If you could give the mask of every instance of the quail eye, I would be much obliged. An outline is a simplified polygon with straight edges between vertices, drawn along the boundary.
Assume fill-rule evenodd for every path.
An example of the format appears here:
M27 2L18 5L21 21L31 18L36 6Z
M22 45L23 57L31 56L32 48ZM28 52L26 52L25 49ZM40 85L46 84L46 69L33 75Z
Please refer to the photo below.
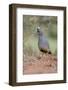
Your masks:
M40 27L37 27L37 32L40 32Z

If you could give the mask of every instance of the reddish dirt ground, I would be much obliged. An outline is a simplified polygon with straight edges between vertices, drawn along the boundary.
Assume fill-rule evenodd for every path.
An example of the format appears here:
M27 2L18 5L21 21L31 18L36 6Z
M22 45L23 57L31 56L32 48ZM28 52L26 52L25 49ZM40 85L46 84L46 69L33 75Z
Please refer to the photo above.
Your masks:
M46 54L41 57L39 55L38 57L30 56L25 56L24 59L24 63L23 70L24 68L23 72L25 75L30 74L39 74L52 73L57 73L57 60L56 56L55 56L51 54Z

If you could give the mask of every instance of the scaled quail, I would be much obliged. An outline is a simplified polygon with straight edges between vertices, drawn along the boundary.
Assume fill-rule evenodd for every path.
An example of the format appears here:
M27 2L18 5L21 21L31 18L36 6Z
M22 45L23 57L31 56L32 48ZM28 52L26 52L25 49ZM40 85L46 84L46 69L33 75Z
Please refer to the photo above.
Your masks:
M51 51L50 50L48 41L44 34L40 28L41 27L37 27L38 39L38 46L41 52L46 53L52 54L51 53Z

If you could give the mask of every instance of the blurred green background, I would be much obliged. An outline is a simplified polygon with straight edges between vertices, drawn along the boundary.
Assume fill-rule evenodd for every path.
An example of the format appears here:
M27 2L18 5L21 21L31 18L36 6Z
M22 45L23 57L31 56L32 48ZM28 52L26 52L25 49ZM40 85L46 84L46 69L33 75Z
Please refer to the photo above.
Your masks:
M38 38L37 31L37 27L40 26L42 31L43 31L48 40L51 52L55 55L57 55L57 17L55 16L42 16L28 15L23 15L23 33L24 43L23 41L24 45L24 55L26 55L33 56L31 55L35 56L39 55L40 52L38 46Z

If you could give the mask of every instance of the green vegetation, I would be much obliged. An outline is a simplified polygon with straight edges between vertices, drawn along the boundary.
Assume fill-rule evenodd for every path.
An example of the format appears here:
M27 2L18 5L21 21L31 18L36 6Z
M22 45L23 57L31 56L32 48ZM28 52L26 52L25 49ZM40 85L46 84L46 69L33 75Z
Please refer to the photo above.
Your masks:
M36 30L38 26L40 26L42 31L43 31L47 38L50 46L50 48L52 52L52 53L56 55L57 53L57 17L53 16L36 16L28 15L24 15L23 18L23 27L24 41L24 54L27 55L34 55L35 56L39 54L38 43L38 41L37 30Z

